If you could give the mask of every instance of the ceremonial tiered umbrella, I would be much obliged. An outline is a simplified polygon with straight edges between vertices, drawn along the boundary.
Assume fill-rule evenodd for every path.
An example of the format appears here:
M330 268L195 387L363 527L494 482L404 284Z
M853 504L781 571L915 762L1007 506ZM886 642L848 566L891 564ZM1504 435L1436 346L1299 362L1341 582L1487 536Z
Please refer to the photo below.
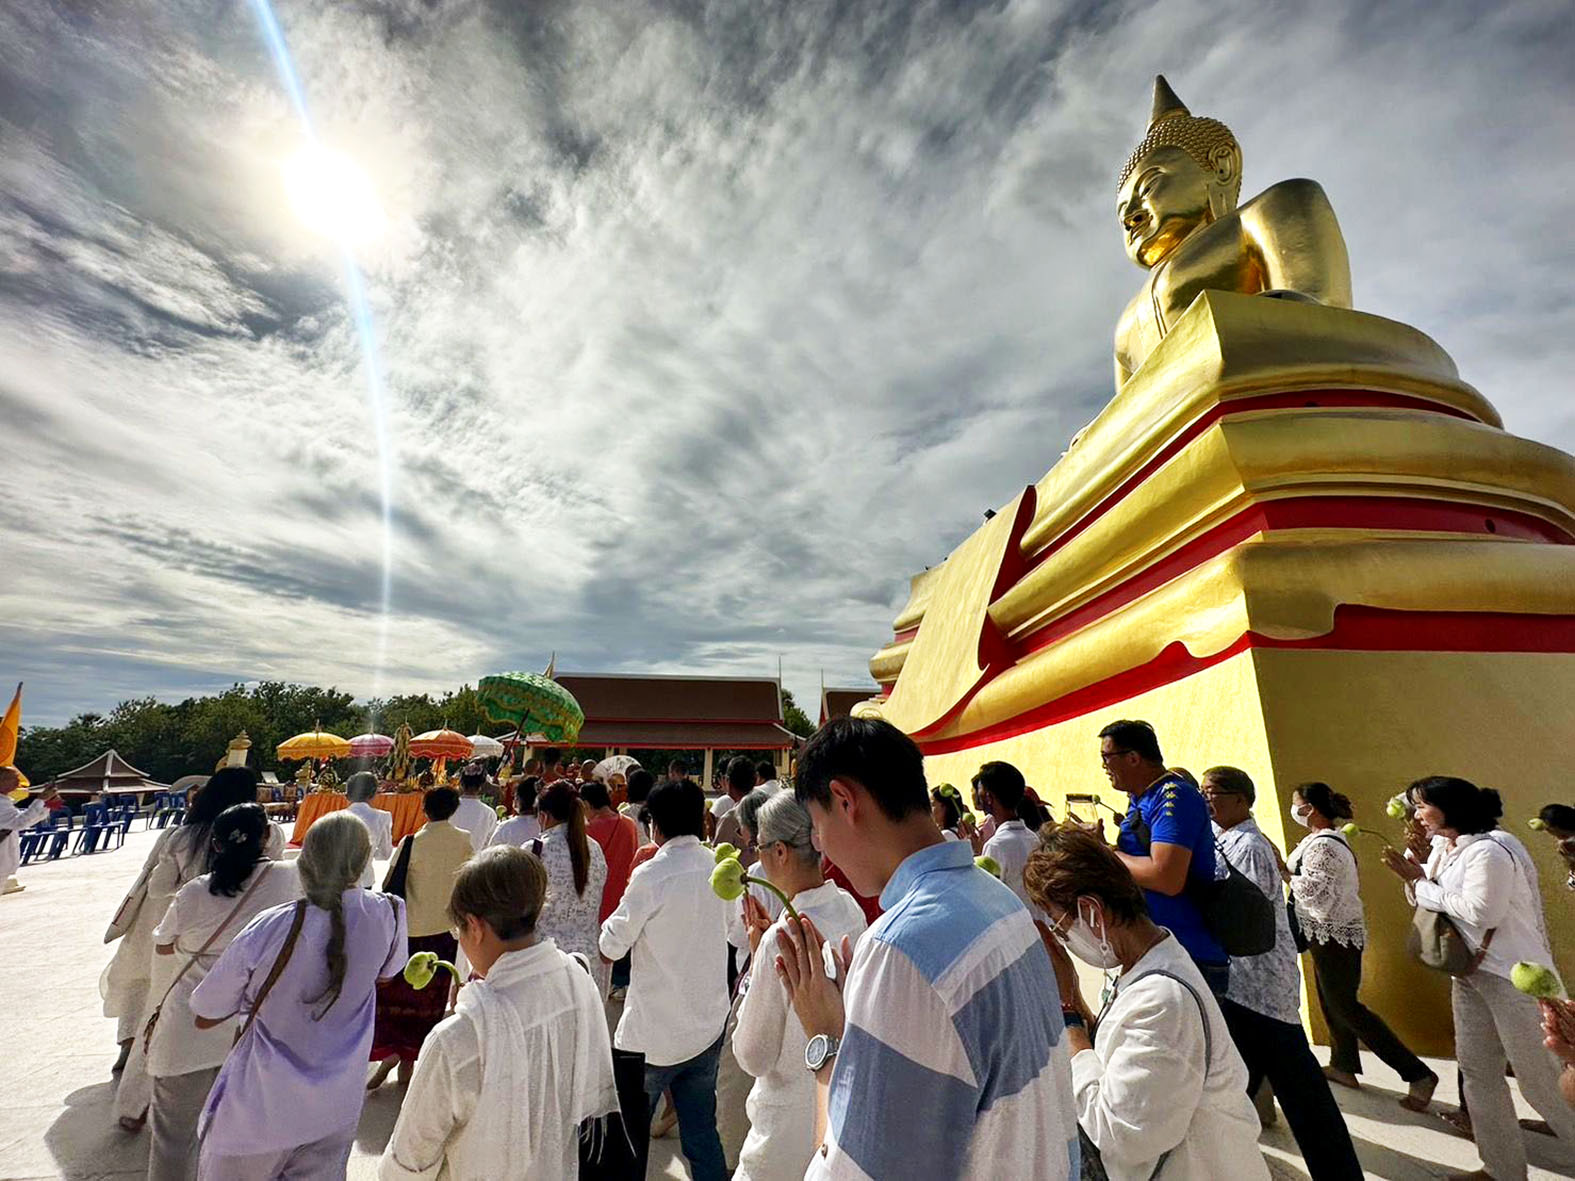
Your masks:
M502 757L505 752L503 743L492 737L480 733L469 737L472 747L471 757L483 759Z
M395 743L393 738L378 733L368 732L349 739L351 757L359 759L375 759L385 757L393 750Z
M344 738L321 730L318 723L312 731L297 735L278 745L276 749L277 757L283 760L348 758L351 754L351 743Z
M478 696L484 715L489 722L516 726L515 740L528 735L539 735L546 741L558 744L572 744L584 723L583 710L570 692L546 675L520 672L509 672L482 677L478 684Z
M455 731L444 728L420 734L410 740L409 751L412 756L434 759L434 775L440 782L443 778L445 762L449 759L469 759L473 750L471 740Z

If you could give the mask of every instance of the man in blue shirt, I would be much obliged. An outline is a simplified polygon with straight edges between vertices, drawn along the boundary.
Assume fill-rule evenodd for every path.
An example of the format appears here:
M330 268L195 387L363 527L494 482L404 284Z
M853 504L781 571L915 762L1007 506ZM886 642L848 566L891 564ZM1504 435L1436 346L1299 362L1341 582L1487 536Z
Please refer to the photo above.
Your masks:
M1215 844L1209 808L1197 788L1165 768L1155 730L1146 721L1119 720L1100 731L1102 764L1111 784L1131 799L1117 840L1117 854L1144 892L1151 916L1156 923L1170 929L1194 961L1216 995L1223 996L1229 980L1229 958L1208 928L1188 886L1215 880Z

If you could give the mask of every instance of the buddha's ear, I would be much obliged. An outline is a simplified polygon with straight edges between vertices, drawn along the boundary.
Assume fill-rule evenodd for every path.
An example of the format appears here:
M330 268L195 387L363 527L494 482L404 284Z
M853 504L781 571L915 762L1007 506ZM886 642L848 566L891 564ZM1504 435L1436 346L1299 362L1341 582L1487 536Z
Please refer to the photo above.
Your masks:
M1210 202L1212 214L1217 218L1235 210L1240 189L1241 159L1240 149L1232 145L1219 145L1209 152L1209 164L1212 171L1212 180Z

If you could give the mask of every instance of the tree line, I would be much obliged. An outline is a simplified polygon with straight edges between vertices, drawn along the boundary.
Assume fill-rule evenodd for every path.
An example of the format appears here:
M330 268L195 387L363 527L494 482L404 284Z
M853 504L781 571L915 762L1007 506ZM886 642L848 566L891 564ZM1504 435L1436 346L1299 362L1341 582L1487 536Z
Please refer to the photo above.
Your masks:
M189 698L173 705L150 697L123 701L106 714L89 712L77 715L60 727L23 726L15 762L37 784L85 764L111 747L155 781L169 783L183 775L210 773L234 736L245 729L252 742L249 764L259 771L276 770L284 780L299 764L281 764L275 753L278 744L321 723L322 729L347 738L372 730L391 735L403 723L416 734L446 726L463 734L496 733L505 728L484 721L476 689L469 684L435 697L429 694L399 695L358 702L352 694L331 688L268 681L235 685L219 694ZM785 689L783 699L786 728L801 736L812 733L814 726ZM643 764L660 773L666 766L671 752L633 752Z

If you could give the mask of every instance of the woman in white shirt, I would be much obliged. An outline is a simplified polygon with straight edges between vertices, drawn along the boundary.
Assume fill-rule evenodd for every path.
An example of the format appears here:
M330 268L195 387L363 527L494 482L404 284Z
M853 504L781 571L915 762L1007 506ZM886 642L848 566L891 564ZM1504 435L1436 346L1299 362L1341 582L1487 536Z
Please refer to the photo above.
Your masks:
M1506 1059L1513 1068L1522 1096L1539 1112L1562 1142L1567 1164L1575 1166L1575 1114L1563 1103L1558 1086L1558 1064L1543 1042L1542 1017L1536 1001L1514 988L1509 976L1519 960L1554 968L1533 861L1521 842L1496 826L1503 809L1498 793L1457 778L1437 776L1415 781L1406 796L1432 845L1425 865L1393 849L1385 850L1384 863L1405 881L1408 899L1416 906L1447 915L1480 961L1469 974L1452 978L1452 1002L1458 1065L1485 1174L1502 1181L1527 1177L1527 1155L1504 1071Z
M540 862L517 847L492 847L470 860L457 874L449 907L464 953L479 977L460 989L454 1013L434 1028L423 1043L411 1084L377 1173L385 1181L443 1176L454 1181L490 1181L495 1178L568 1178L578 1176L580 1123L619 1110L606 1022L597 988L578 963L541 934L538 923L549 884ZM447 987L437 979L429 987Z
M756 1079L745 1104L750 1123L734 1181L796 1181L803 1177L815 1150L814 1130L816 1110L815 1078L803 1066L807 1038L792 1011L781 979L772 971L751 971L732 1037L733 1053L741 1068ZM781 792L764 801L753 818L759 862L756 869L788 896L801 915L812 919L824 938L838 948L844 935L855 942L868 924L853 896L823 878L820 855L812 845L810 814L790 793ZM758 900L746 895L746 915L752 959L762 940L775 926Z
M598 951L599 926L598 915L608 871L601 845L587 836L584 805L568 781L557 781L539 797L537 809L542 834L524 847L540 859L547 872L547 889L538 927L543 938L551 938L563 952L585 955L600 995L606 996L609 967Z
M1073 955L1104 972L1120 969L1111 1001L1095 1023L1080 994L1075 970L1065 955L1055 956L1083 1152L1097 1152L1111 1181L1266 1181L1270 1174L1256 1143L1260 1124L1246 1091L1247 1071L1209 987L1189 955L1170 932L1150 921L1143 893L1119 858L1092 833L1072 825L1045 826L1024 875L1028 892L1047 917L1052 934Z
M960 793L954 786L948 783L944 783L931 790L931 814L944 839L952 841L961 839L960 828L965 812Z
M1366 930L1355 854L1337 824L1353 816L1349 800L1322 782L1304 783L1292 793L1292 820L1311 831L1286 859L1294 913L1311 952L1317 994L1330 1033L1331 1059L1324 1072L1329 1081L1358 1090L1361 1067L1359 1044L1363 1043L1410 1085L1401 1105L1413 1111L1426 1111L1439 1078L1359 997Z
M212 870L181 887L153 933L155 951L151 995L158 1015L146 1044L146 1070L152 1081L150 1178L165 1181L196 1176L197 1145L196 1126L205 1100L236 1036L236 1019L198 1030L188 1004L192 993L227 946L255 916L275 906L295 901L302 893L295 866L269 860L264 853L270 825L262 807L251 803L229 808L214 821L211 832Z
M182 825L161 832L139 873L112 920L104 942L119 940L119 946L99 982L105 1016L117 1017L121 1053L114 1069L123 1072L112 1109L122 1129L136 1133L145 1125L152 1089L139 1036L146 1019L153 966L153 933L179 889L210 869L211 829L218 816L230 807L256 801L257 779L247 767L229 767L216 772L194 795ZM270 823L265 845L265 856L276 861L282 855L285 843L284 831Z
M490 845L510 845L524 847L541 834L541 828L537 812L537 802L540 789L540 777L530 775L516 787L514 798L515 815L498 825L490 840Z

